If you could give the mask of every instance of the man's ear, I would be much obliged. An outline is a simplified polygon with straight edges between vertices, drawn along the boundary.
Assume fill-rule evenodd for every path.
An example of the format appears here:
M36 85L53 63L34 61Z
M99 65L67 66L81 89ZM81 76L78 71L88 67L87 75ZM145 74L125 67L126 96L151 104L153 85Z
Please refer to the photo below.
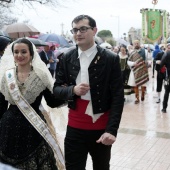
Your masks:
M94 27L93 29L94 35L94 37L97 32L97 27Z

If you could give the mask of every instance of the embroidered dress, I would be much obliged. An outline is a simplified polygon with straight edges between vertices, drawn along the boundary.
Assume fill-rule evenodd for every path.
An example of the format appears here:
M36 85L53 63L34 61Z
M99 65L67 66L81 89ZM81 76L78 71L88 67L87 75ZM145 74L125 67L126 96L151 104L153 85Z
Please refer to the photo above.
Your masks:
M53 152L51 148L43 138L36 130L28 121L20 111L13 101L7 89L5 79L3 76L2 81L0 97L0 162L11 165L15 167L20 169L43 170L57 170L56 163ZM39 108L43 94L47 102L54 105L55 101L51 98L51 94L49 90L44 86L42 81L33 70L30 75L26 80L24 84L17 81L19 88L22 94L39 116L45 121L43 116L39 109ZM8 109L6 107L9 101L9 105Z
M7 47L1 60L0 67L0 162L7 164L19 169L38 170L64 170L64 159L59 146L55 138L55 134L52 129L52 125L48 116L40 111L41 100L43 96L47 103L47 105L53 108L60 106L66 101L56 99L52 93L53 86L54 84L54 80L45 64L43 63L38 54L35 46L32 44L33 51L34 51L31 62L32 70L29 75L25 80L24 83L20 83L17 77L17 68L15 65L12 47L15 42L13 42ZM21 39L22 42L28 44L27 40ZM15 43L20 43L20 38L17 42ZM31 52L31 46L30 49Z

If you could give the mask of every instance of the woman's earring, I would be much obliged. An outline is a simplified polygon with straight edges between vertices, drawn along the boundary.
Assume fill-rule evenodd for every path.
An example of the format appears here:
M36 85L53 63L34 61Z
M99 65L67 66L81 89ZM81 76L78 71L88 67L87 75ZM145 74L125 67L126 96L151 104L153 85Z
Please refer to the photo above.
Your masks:
M18 63L17 63L14 61L16 67L18 67Z
M30 62L30 66L32 66L32 59Z

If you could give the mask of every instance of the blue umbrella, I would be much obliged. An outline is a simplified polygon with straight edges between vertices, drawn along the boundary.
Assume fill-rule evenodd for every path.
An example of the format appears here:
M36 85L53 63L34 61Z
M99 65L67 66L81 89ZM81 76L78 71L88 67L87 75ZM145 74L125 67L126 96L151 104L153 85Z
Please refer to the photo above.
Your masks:
M53 33L54 34L44 34L39 36L38 39L42 40L46 42L54 42L60 45L60 47L69 47L70 45L66 39L64 37Z

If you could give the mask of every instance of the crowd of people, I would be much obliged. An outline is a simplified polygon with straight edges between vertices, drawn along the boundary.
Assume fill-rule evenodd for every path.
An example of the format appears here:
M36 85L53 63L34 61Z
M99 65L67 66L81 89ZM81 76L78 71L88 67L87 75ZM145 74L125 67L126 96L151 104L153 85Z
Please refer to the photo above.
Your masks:
M126 102L126 96L135 93L135 99L134 104L138 104L145 100L145 96L149 79L149 73L148 69L152 68L153 79L155 75L155 69L157 72L157 86L156 91L158 95L157 103L161 102L160 92L162 91L163 81L165 81L165 92L163 100L162 112L166 113L170 89L169 77L170 73L170 44L167 45L165 50L160 49L158 44L153 52L148 45L147 49L141 45L139 40L135 40L132 45L126 46L121 44L110 49L106 49L95 43L94 38L97 32L96 21L91 17L87 15L79 15L73 19L71 32L77 46L66 53L55 55L55 45L47 45L38 53L36 47L27 38L21 38L11 43L10 39L6 37L0 36L0 163L4 163L19 169L42 170L81 170L85 169L88 153L92 158L94 170L110 170L111 148L115 141L119 127L124 106L124 102ZM64 143L64 154L63 154L49 122L49 118L44 112L40 111L41 100L43 95L49 107L58 107L64 104L68 104L68 121Z
M169 43L164 46L159 47L159 45L155 44L155 49L150 50L152 49L149 47L144 47L141 43L141 46L139 40L135 40L132 47L132 45L127 46L127 47L123 45L113 47L111 51L119 56L124 83L124 95L128 95L133 93L134 92L136 97L135 104L138 104L140 100L139 97L139 89L141 85L141 101L144 101L145 97L147 83L149 80L149 69L152 69L151 73L153 79L155 76L155 71L157 72L156 75L156 88L157 98L156 103L161 103L161 93L163 85L164 85L165 93L162 102L162 112L166 114L166 109L168 105L169 93L168 89L169 81L169 74L170 66L166 63L168 63L167 59L169 55L170 48L170 44ZM122 46L124 46L124 52L125 50L128 57L122 57L122 51L121 53ZM138 54L143 58L135 57L133 58L134 53ZM126 66L124 66L124 70L121 66L126 64Z

